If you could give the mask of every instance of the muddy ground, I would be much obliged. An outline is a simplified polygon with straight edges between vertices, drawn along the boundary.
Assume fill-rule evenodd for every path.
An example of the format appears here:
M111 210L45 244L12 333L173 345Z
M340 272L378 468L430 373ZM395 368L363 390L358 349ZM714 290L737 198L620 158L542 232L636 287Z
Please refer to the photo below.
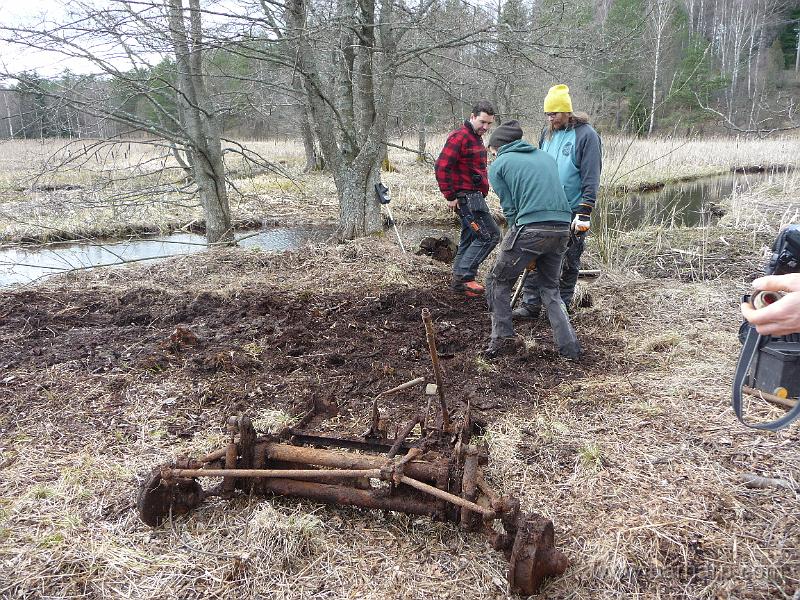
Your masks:
M437 345L446 380L446 396L458 405L469 397L481 418L489 419L532 400L528 394L519 397L514 388L538 389L543 397L565 380L613 372L622 375L637 367L632 360L619 360L624 342L611 336L582 335L588 354L579 364L559 358L545 319L519 327L538 343L528 351L491 362L514 377L499 377L475 356L488 340L489 319L482 299L466 299L450 290L443 279L422 288L385 289L369 296L346 292L298 293L284 290L244 289L232 295L210 291L168 290L143 284L121 290L29 290L3 297L1 334L8 342L0 350L0 363L6 372L15 374L3 391L9 416L43 408L68 408L65 424L74 432L86 427L113 426L124 429L124 408L119 401L132 381L163 378L188 387L204 381L204 391L189 401L210 414L227 415L268 405L300 416L315 399L339 407L340 424L362 425L372 398L384 390L432 372L421 311L428 307L435 321ZM191 437L203 426L176 402L164 408L173 436ZM385 410L401 420L418 410L419 389L395 395ZM70 401L77 387L92 381L111 394L98 393L83 413ZM53 368L65 375L59 382L48 379ZM14 419L5 424L12 433L17 428ZM53 406L53 399L65 401L66 407Z
M485 361L477 353L488 341L489 318L482 300L466 300L448 289L449 267L423 257L401 255L390 242L366 240L342 246L309 248L281 256L235 249L127 269L81 273L34 287L0 293L0 470L0 536L3 540L0 597L507 598L504 558L452 525L279 500L269 521L295 523L297 514L317 514L321 525L289 564L259 563L268 551L253 536L264 501L213 502L163 531L152 532L135 518L135 492L149 468L183 452L201 453L219 447L225 418L232 414L302 416L314 402L336 407L326 420L313 423L317 431L359 434L368 428L371 402L378 393L419 376L434 381L420 310L428 307L434 320L447 400L457 414L469 399L492 451L491 474L494 484L555 521L557 543L574 565L544 590L543 598L668 597L791 598L800 587L800 499L790 489L744 489L739 476L748 471L792 482L800 478L797 426L779 435L752 433L734 421L726 402L736 351L738 281L685 282L607 273L581 284L584 305L572 317L587 356L577 364L558 357L546 319L518 326L528 348L520 355ZM425 405L420 388L413 388L381 403L382 413L397 426ZM224 556L248 548L246 564L231 571ZM287 524L289 541L301 535Z

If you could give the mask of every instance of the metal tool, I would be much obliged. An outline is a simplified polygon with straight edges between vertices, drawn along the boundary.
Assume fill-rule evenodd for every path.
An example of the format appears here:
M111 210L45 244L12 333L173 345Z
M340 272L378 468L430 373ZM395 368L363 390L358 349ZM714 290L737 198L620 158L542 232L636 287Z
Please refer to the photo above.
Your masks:
M376 195L380 204L386 207L389 225L393 227L402 251L405 253L405 249L397 227L392 214L389 204L391 197L388 187L379 181L375 186Z
M533 259L520 276L511 298L511 308L513 309L518 302L524 290L524 285L527 278L535 269L535 259ZM598 269L594 269L590 270L579 270L579 277L596 277L600 275L601 271Z
M528 264L522 274L519 278L511 299L511 308L513 310L522 294L527 277L536 269L536 259L532 259Z

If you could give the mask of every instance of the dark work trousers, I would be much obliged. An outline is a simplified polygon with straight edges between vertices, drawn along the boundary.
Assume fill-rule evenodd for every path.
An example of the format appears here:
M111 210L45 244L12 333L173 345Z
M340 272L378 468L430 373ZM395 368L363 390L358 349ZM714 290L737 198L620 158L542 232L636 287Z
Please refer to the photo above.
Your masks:
M483 240L462 220L460 240L458 250L453 263L453 279L460 281L471 281L475 279L479 266L499 243L501 236L501 231L490 214L485 212L475 212L474 217L476 222L482 230L488 232L490 236L490 240Z
M585 241L588 231L577 233L571 233L569 243L565 253L560 280L560 295L565 305L569 306L573 299L581 265L581 256L585 248ZM534 271L526 278L522 298L523 304L533 308L542 304L539 292L540 283L538 275L538 271Z
M569 239L569 224L538 224L534 223L520 228L511 227L501 243L499 255L487 279L486 293L488 306L491 313L492 331L490 336L494 339L515 336L510 303L512 287L531 260L536 258L536 269L539 276L539 289L541 301L546 308L556 344L563 353L572 354L579 350L579 345L564 304L560 297L558 287L562 261Z

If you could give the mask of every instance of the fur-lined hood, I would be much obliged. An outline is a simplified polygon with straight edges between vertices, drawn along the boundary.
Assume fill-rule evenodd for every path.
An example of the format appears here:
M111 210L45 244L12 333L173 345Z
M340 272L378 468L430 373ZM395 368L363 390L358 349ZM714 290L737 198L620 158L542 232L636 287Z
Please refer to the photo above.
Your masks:
M588 113L579 111L580 112L573 112L570 118L569 122L570 126L575 126L583 124L587 124L591 121Z
M583 125L588 125L590 122L590 118L587 112L578 111L580 112L574 112L570 115L569 120L566 126L566 129L574 129ZM549 139L552 137L554 131L549 123L544 129L542 134L544 138Z

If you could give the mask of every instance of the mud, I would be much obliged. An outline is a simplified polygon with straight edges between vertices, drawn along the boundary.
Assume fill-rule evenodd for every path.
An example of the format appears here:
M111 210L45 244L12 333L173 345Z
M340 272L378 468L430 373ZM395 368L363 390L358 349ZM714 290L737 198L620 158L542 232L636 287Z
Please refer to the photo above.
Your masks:
M118 291L108 286L76 290L52 287L0 295L0 336L7 341L0 348L0 405L6 431L16 430L16 415L46 411L60 415L61 425L72 432L110 426L125 429L125 417L141 384L170 390L161 407L171 436L189 437L227 414L277 408L297 417L314 404L326 406L335 423L317 423L318 427L362 433L367 425L372 399L380 392L422 375L434 381L420 310L426 306L433 314L448 403L457 412L470 400L476 419L489 421L516 405L535 403L540 397L550 395L565 381L636 368L622 357L622 342L608 336L591 340L591 330L581 338L588 352L579 364L559 358L546 320L520 325L517 330L536 342L526 352L488 362L478 359L478 351L486 345L490 322L483 300L466 300L447 289L445 280L430 289L386 289L376 294L298 292L269 289L240 290L233 294L164 289L142 282ZM397 424L425 404L421 387L399 393L381 404L382 412Z

